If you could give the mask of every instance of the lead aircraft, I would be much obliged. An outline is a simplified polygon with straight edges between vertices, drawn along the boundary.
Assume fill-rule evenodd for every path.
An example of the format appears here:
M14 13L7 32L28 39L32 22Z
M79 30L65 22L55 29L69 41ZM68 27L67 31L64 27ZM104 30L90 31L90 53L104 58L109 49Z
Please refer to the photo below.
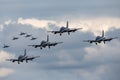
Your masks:
M47 31L55 34L58 34L59 33L61 37L62 33L66 33L67 32L69 36L70 34L70 32L74 32L80 29L83 29L81 28L72 28L74 29L69 28L69 24L67 20L66 27L62 26L64 27L61 27L59 31Z

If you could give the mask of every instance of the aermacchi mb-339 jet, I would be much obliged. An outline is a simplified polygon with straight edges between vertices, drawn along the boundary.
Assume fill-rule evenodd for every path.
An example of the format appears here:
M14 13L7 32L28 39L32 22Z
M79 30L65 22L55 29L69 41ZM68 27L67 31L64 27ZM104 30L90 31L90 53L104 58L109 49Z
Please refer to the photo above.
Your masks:
M27 35L24 37L28 38L26 37L31 37L33 35L25 34Z
M20 34L21 36L27 34L23 32L20 32L19 36Z
M41 47L40 48L40 49L45 48L47 45L50 49L51 46L57 46L55 45L59 44L63 42L49 42L49 36L47 34L47 41L43 40L42 42L41 40L41 43L37 45L29 45L27 46L31 46L35 48Z
M35 37L33 37L29 40L36 40L38 38Z
M102 36L97 36L95 40L84 40L84 42L95 43L97 46L97 42L98 43L104 42L104 44L108 41L110 41L114 39L117 39L118 37L111 38L107 38L103 35L105 35L103 30L102 32Z
M80 29L83 29L81 28L72 28L74 29L70 28L69 29L69 24L67 20L66 27L62 26L64 27L61 27L59 31L47 31L55 34L59 33L61 37L62 33L68 33L69 36L70 34L70 32L74 32Z
M31 57L26 55L26 48L24 51L24 55L20 55L17 59L6 59L6 61L18 62L19 65L20 63L21 62L26 61L27 64L30 59L31 61L36 58L41 57L39 56L35 56Z
M11 46L7 45L4 44L3 48L7 48Z
M16 40L20 38L18 37L13 37L12 41L13 40Z

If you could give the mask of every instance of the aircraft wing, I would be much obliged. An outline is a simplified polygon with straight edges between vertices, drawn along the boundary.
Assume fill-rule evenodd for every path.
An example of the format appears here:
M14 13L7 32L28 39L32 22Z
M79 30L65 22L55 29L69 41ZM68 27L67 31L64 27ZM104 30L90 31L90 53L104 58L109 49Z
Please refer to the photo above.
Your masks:
M14 62L19 60L17 59L6 59L6 61L11 61Z
M118 39L118 37L113 37L115 38L111 38L114 39Z
M107 38L102 41L110 41L114 39L117 39L119 37L116 37L112 38Z
M25 59L27 60L32 60L41 56L33 56L35 57L29 57Z
M83 42L90 42L88 43L98 42L95 40L83 40Z
M68 31L73 32L74 32L83 28L73 28L75 29L71 29Z
M40 45L29 45L27 46L31 46L35 48L42 46Z
M50 46L55 46L55 45L63 43L64 42L53 42L55 43L50 43Z
M60 33L60 31L47 31L55 34L57 33Z

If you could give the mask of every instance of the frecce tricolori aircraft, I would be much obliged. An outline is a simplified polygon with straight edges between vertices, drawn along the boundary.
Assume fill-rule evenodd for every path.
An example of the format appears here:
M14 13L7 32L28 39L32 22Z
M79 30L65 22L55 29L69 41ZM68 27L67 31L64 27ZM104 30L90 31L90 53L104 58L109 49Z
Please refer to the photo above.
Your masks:
M49 40L49 36L47 34L47 40L45 41L46 40L41 41L41 43L37 45L29 45L27 46L31 46L35 48L41 47L40 48L40 49L45 48L47 45L50 49L51 46L56 46L56 45L64 42L50 42Z
M64 26L59 29L61 30L55 31L47 31L55 34L58 34L59 33L61 37L62 33L68 33L69 36L70 34L70 32L74 32L80 29L83 29L81 28L72 28L74 29L70 28L69 29L69 24L67 20L66 27L64 27Z
M102 36L98 36L94 39L96 40L84 40L84 42L95 43L97 46L97 42L98 43L104 42L105 45L106 41L110 41L119 37L110 38L106 38L104 33L104 29L102 32Z
M32 56L34 57L27 56L26 52L26 48L24 51L24 55L20 55L17 59L6 59L7 61L18 62L19 65L20 63L21 62L26 61L27 64L29 60L31 61L36 58L41 57L39 56Z

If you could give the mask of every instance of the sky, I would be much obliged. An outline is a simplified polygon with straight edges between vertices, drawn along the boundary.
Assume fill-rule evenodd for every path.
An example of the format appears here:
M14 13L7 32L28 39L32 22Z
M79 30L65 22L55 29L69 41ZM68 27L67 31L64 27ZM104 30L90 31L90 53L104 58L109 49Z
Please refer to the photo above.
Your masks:
M107 44L102 43L98 45L86 43L82 40L93 39L100 34L103 29L106 37L120 37L120 0L25 0L0 0L0 80L38 80L76 80L119 80L120 78L120 38L111 41L106 43ZM20 55L24 53L24 49L26 49L28 55L35 56L39 56L41 57L27 63L23 62L24 63L19 64L6 61L6 59L16 58ZM50 41L55 42L63 42L63 43L55 46L50 49L46 48L41 50L38 48L36 49L32 47L26 46L33 44L40 44L41 40L46 40L48 34L50 38ZM59 28L66 25L66 21L69 21L69 28L84 28L69 35L65 33L61 36L52 34L47 32L53 30L59 30ZM39 39L32 41L28 38L19 35L20 32L25 32L33 35L31 36L36 37ZM10 45L10 47L5 49L3 47L4 44ZM19 37L19 39L15 41L12 40L13 37Z

